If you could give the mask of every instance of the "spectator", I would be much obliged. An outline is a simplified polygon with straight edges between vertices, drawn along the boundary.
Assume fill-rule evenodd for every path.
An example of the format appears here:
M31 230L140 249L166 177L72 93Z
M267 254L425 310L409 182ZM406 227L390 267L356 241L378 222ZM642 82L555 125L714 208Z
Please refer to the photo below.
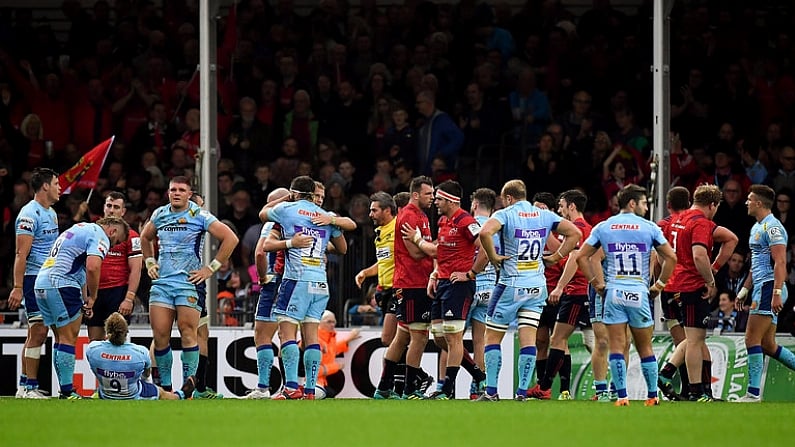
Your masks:
M786 188L782 188L776 192L776 197L774 206L771 213L781 222L788 234L795 234L795 208L793 208L792 203L793 199L795 199L795 194L793 194L793 190Z
M778 159L780 164L780 168L777 173L772 176L771 185L776 192L784 188L786 188L795 191L795 150L792 146L788 145L782 148Z
M529 145L537 141L551 119L551 108L547 96L536 88L536 81L535 74L531 69L527 68L521 71L518 78L516 90L510 93L509 100L514 126L514 139L524 152Z
M257 104L251 97L244 97L239 101L240 117L232 123L225 148L234 158L235 164L244 170L243 174L247 175L251 174L254 164L258 161L265 161L269 158L272 129L265 124L257 120Z
M284 123L283 136L286 138L291 138L296 141L298 148L298 157L303 160L310 160L315 158L315 154L318 141L319 123L312 113L310 97L306 90L297 90L294 96L292 110L286 114Z
M239 321L235 315L235 298L233 293L227 290L224 290L219 292L217 296L218 302L218 311L221 323L224 326L240 326Z
M348 345L351 341L360 337L360 333L358 329L354 329L344 338L338 339L335 329L336 323L336 318L333 312L327 310L323 312L318 330L318 340L322 355L317 380L317 387L322 388L325 392L325 398L332 398L338 394L344 384L344 378L341 372L341 364L336 361L337 356L348 351ZM316 394L316 398L322 398L323 394Z
M416 149L416 134L415 130L408 122L408 114L406 110L402 105L396 104L394 109L391 114L392 120L392 125L388 127L384 139L383 146L393 164L401 161L408 165L413 170L415 169Z
M155 152L159 159L165 158L166 154L178 137L175 129L166 122L167 110L165 104L159 101L155 101L151 105L149 110L148 121L140 125L133 136L130 144L131 154L138 153L141 151L151 150Z
M759 146L747 140L743 140L738 146L741 162L747 176L750 180L752 184L762 184L766 182L768 177L768 172L766 168L759 159Z
M266 162L261 161L257 163L254 169L253 182L251 182L249 189L252 193L251 200L254 206L258 208L265 205L267 197L275 188L275 185L270 181L271 173L270 165Z
M734 155L736 152L732 144L724 141L719 141L711 145L713 160L714 170L704 171L697 181L696 185L707 184L714 184L722 188L729 179L734 180L740 184L741 191L741 195L745 196L750 188L751 183L745 173L734 161Z
M456 169L459 154L463 143L464 135L448 114L437 109L435 105L435 99L432 93L428 91L421 91L416 98L416 105L420 113L424 118L424 123L418 131L418 160L421 174L431 174L431 162L439 155L445 162L448 169Z
M718 301L718 308L711 313L707 328L715 331L721 334L728 333L744 333L748 318L748 311L744 309L739 311L735 309L736 295L732 290L719 292Z
M288 137L284 141L281 148L282 153L271 165L271 178L274 182L274 186L280 187L284 187L288 186L292 178L294 178L297 172L300 159L298 155L298 144L296 140Z
M742 188L739 182L730 179L725 182L723 188L723 199L713 219L716 224L724 227L730 230L736 235L748 235L755 220L749 216L745 204L746 197L743 194ZM743 252L748 252L748 237L738 237L739 239L737 250Z
M372 283L364 297L363 302L351 305L348 310L348 317L351 325L356 326L366 325L373 326L377 326L381 324L382 316L382 311L377 302L376 297L376 285Z

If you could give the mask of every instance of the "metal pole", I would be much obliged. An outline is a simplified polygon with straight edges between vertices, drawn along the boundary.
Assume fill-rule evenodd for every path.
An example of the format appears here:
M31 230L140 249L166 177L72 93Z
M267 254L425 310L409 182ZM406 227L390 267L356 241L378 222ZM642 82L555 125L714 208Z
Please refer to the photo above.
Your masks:
M199 152L201 172L196 174L200 176L201 192L205 201L205 208L216 214L217 210L217 162L218 158L217 137L217 120L216 49L217 45L216 36L216 16L218 8L217 0L200 0L200 9L199 39L200 45L199 65L200 89L200 147ZM217 325L217 281L214 276L207 284L207 293L206 297L208 313L213 323ZM217 241L208 236L207 242L204 247L203 255L205 260L213 259L218 249Z
M670 185L670 40L670 19L669 15L675 0L654 0L653 38L653 114L654 118L653 127L653 148L654 152L652 168L652 179L655 192L652 198L651 216L655 221L661 219L666 214L666 195Z

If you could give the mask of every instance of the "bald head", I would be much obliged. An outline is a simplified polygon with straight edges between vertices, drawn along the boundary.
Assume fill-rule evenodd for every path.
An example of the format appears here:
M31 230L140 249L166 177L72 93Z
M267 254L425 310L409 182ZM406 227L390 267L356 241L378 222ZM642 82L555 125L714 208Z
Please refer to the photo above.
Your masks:
M285 188L277 188L268 195L267 200L269 202L279 199L280 199L286 196L289 196L290 194L289 190Z

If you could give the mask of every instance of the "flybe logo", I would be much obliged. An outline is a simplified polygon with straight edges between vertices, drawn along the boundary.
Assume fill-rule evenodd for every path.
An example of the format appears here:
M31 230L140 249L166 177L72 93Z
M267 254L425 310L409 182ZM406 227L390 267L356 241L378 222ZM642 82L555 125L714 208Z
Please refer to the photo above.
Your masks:
M642 243L632 243L621 242L617 243L608 243L608 252L647 252L646 244Z
M545 238L547 233L547 229L516 229L514 234L515 238L527 239L536 238Z
M318 229L300 226L294 226L294 230L296 234L300 233L311 236L315 238L324 238L326 234L326 230L322 229Z

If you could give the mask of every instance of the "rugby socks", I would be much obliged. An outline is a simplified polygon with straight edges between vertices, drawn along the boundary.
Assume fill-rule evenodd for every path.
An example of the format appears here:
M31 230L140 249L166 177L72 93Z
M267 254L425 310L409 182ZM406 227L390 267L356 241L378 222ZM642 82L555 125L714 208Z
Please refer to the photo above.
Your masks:
M542 391L546 391L550 390L555 377L562 368L564 363L565 351L559 349L551 348L546 362L546 372L540 378L538 383ZM563 389L561 383L561 391Z
M162 350L154 350L155 361L158 371L160 379L160 386L167 391L171 391L172 387L172 377L171 372L173 361L173 354L170 346L168 346Z
M626 381L626 362L623 353L611 353L609 356L609 362L612 381L614 382L617 394L619 399L623 399L627 398ZM655 370L656 372L656 365Z
M206 373L208 361L209 361L208 356L199 354L199 358L198 363L196 374L196 391L201 392L199 393L206 391Z
M184 347L180 356L183 366L183 381L186 380L190 376L195 376L197 372L200 354L198 345L191 347Z
M485 374L476 364L468 351L464 350L464 354L462 358L461 367L463 367L471 376L478 383L485 380Z
M571 359L571 354L565 354L563 364L559 371L560 379L560 392L566 391L570 391L571 372L572 368Z
M760 388L764 362L764 356L762 348L760 345L747 347L749 378L747 392L755 396L760 396Z
M270 376L274 358L273 346L269 343L256 348L257 357L258 379L258 388L261 390L269 389Z
M712 383L712 364L711 360L702 360L702 374L701 381L703 388L703 393L709 396L709 397L713 397L711 385Z
M418 390L418 381L417 379L421 370L420 368L414 367L406 364L405 375L404 394L407 395L411 394Z
M394 373L394 390L396 394L402 395L405 387L406 372L406 350L404 350L402 355L400 359L397 364L397 368Z
M29 390L32 389L38 389L39 387L38 379L36 378L28 378L25 385L25 388Z
M319 369L321 361L321 353L319 344L313 344L307 346L304 352L304 366L306 374L306 379L304 391L305 394L315 394L315 388L317 381Z
M682 394L689 389L689 376L687 370L686 364L683 362L678 368L680 378L681 388Z
M455 385L458 372L461 367L455 366L447 366L445 372L445 378L443 387L441 391L447 395L448 397L453 396L455 389Z
M378 387L378 391L388 391L392 389L395 384L395 375L399 368L399 366L397 362L384 358L384 365L380 381ZM404 372L404 378L406 377Z
M536 383L540 385L543 381L546 373L546 367L548 359L544 358L545 359L537 359L536 364L536 377L537 375Z
M59 366L56 361L58 350L59 344L54 342L53 347L53 352L52 350L53 358L53 363L56 374L57 375L59 367Z
M536 361L536 346L525 346L520 349L517 368L518 370L518 378L520 380L515 394L525 396L531 380Z
M600 381L594 380L593 384L594 384L596 394L599 395L607 392L608 390L607 380L602 380Z
M790 350L779 345L773 357L780 362L792 370L795 370L795 354Z
M281 354L284 367L285 380L284 387L292 389L298 389L298 364L300 356L300 352L297 344L295 340L291 340L282 344L281 349Z
M76 347L64 344L59 344L57 354L57 373L61 394L66 395L70 395L73 390L73 379L75 364L75 348Z
M658 379L657 362L655 356L652 355L641 359L641 367L642 373L647 385L647 398L657 398L657 383Z
M484 351L486 370L486 393L493 396L497 394L497 387L499 375L502 364L501 346L498 344L486 345Z
M666 362L664 366L660 372L659 375L667 379L672 380L677 371L677 367L671 363L670 362Z
M26 374L21 374L19 378L19 386L21 387L25 387L27 382L27 378Z

